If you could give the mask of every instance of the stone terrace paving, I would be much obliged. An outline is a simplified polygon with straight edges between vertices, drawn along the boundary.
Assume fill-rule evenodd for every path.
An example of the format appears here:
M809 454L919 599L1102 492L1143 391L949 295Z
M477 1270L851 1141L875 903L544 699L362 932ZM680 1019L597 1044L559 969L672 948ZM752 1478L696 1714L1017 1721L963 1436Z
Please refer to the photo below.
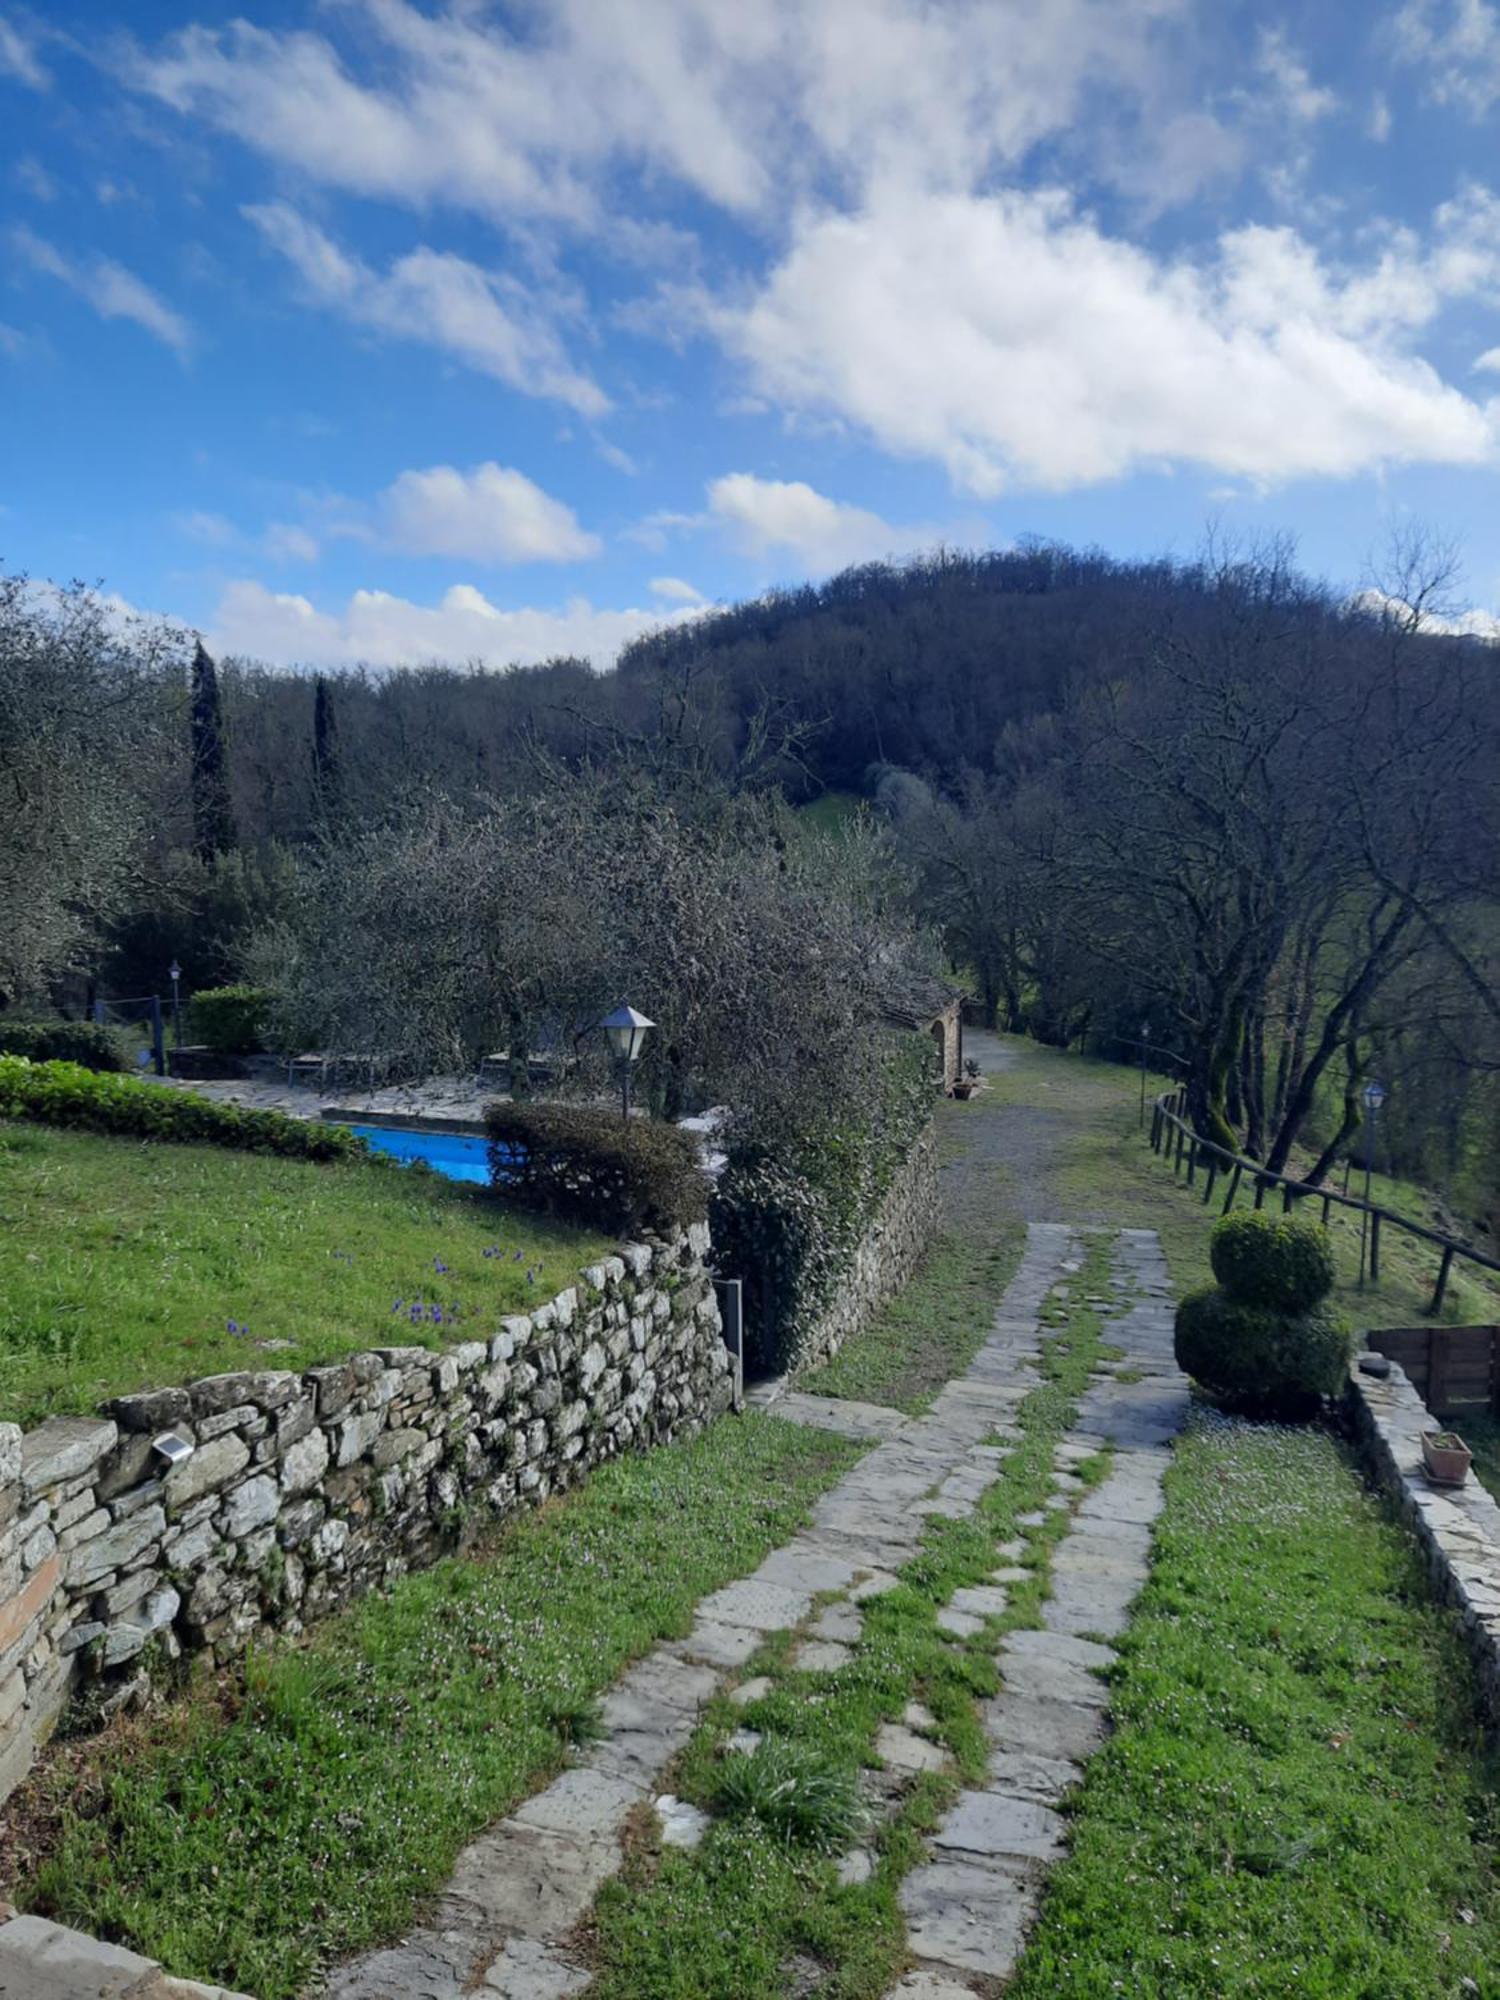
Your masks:
M921 1417L793 1393L776 1401L777 1415L881 1441L818 1505L811 1525L747 1577L705 1598L688 1638L661 1646L623 1675L603 1704L604 1735L585 1757L466 1850L427 1922L403 1941L340 1967L325 1984L325 2000L566 2000L587 1990L591 1975L567 1947L601 1884L618 1870L627 1816L653 1803L668 1844L694 1846L707 1824L700 1812L662 1792L664 1772L692 1735L700 1709L771 1633L802 1625L817 1595L840 1591L801 1640L796 1664L813 1671L836 1671L860 1639L860 1603L893 1585L897 1568L917 1553L927 1515L966 1516L1000 1472L1018 1406L1037 1384L1042 1308L1052 1287L1080 1269L1079 1235L1066 1225L1031 1223L1025 1253L980 1354ZM1164 1260L1153 1232L1121 1231L1113 1244L1113 1278L1132 1301L1103 1324L1132 1381L1099 1371L1057 1453L1051 1507L1070 1510L1071 1530L1052 1553L1052 1585L1040 1629L1010 1632L1001 1643L1003 1691L986 1706L991 1783L960 1794L900 1893L916 1967L894 1986L892 2000L962 2000L1012 1972L1037 1906L1047 1865L1063 1850L1066 1823L1056 1808L1107 1730L1107 1688L1094 1672L1116 1656L1090 1635L1120 1634L1145 1575L1170 1442L1187 1409L1187 1388L1172 1359L1172 1304ZM0 1927L0 2000L193 2000L216 1990L171 1980L148 1962L29 1917ZM946 1753L923 1732L932 1720L916 1705L880 1732L876 1748L892 1775L943 1767ZM1006 1604L1004 1569L991 1584L957 1592L938 1623L963 1639ZM1086 1495L1070 1468L1108 1444L1114 1452L1107 1478ZM871 1859L860 1851L843 1857L844 1879L860 1879Z
M689 1637L661 1647L626 1673L604 1703L605 1736L584 1759L465 1851L430 1922L401 1943L345 1966L327 1984L328 2000L455 2000L473 1992L498 2000L563 2000L588 1988L590 1973L568 1955L567 1941L620 1861L620 1835L631 1812L653 1801L669 1843L692 1845L704 1830L700 1814L661 1792L661 1777L692 1734L700 1708L770 1633L801 1625L818 1593L840 1592L800 1643L799 1666L835 1671L858 1640L861 1601L891 1586L895 1571L917 1552L927 1515L965 1516L1000 1470L1015 1410L1036 1384L1041 1308L1053 1284L1079 1267L1077 1237L1065 1225L1031 1225L1025 1254L980 1355L922 1419L793 1393L777 1401L776 1414L882 1440L818 1505L811 1526L745 1578L704 1599ZM1106 1328L1140 1382L1097 1381L1058 1456L1056 1506L1074 1507L1068 1467L1110 1442L1117 1451L1109 1477L1074 1509L1075 1530L1053 1555L1054 1586L1042 1630L1010 1634L1003 1659L1005 1690L988 1708L992 1785L963 1794L934 1837L930 1862L909 1876L902 1898L918 1968L895 1989L906 2000L943 2000L971 1993L969 1974L1002 1975L1012 1969L1037 1901L1043 1868L1063 1845L1057 1802L1105 1731L1106 1687L1089 1671L1114 1655L1079 1632L1120 1632L1145 1573L1168 1444L1186 1409L1186 1388L1171 1359L1171 1306L1164 1262L1151 1234L1124 1232L1115 1244L1116 1277L1137 1296ZM877 1746L887 1767L899 1773L940 1766L944 1756L913 1716L883 1729ZM969 1637L1005 1600L1003 1583L958 1595L940 1618L956 1636Z

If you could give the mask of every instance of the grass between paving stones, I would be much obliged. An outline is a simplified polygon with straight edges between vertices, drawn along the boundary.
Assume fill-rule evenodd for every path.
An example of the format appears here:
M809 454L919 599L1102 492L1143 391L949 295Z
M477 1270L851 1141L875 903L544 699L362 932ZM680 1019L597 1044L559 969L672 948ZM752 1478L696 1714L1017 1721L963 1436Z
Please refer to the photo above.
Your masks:
M721 1421L690 1442L606 1464L576 1492L510 1527L489 1551L445 1560L325 1626L307 1646L254 1656L233 1686L200 1687L176 1707L87 1744L67 1746L11 1805L4 1875L13 1882L18 1840L44 1835L48 1858L12 1889L25 1905L158 1958L174 1972L243 1989L263 2000L291 2000L326 1962L397 1935L445 1879L460 1848L558 1770L589 1725L594 1699L659 1638L685 1633L700 1597L750 1570L803 1523L813 1500L846 1472L864 1449L831 1435L756 1416Z
M1433 1607L1411 1545L1326 1431L1234 1422L1199 1409L1175 1451L1151 1574L1113 1674L1114 1736L1089 1765L1073 1824L1071 1854L1054 1872L1039 1924L1010 1992L1014 2000L1174 1995L1207 2000L1294 1994L1301 2000L1423 2000L1500 1993L1500 1829L1493 1767L1479 1752L1469 1667L1450 1620Z
M1067 1512L1050 1509L1043 1524L1022 1529L1018 1519L1038 1510L1052 1490L1053 1456L1099 1355L1099 1320L1092 1308L1048 1304L1038 1384L1017 1413L1020 1435L972 1518L929 1520L922 1550L902 1569L898 1587L863 1604L864 1628L849 1664L828 1675L800 1671L791 1665L795 1634L774 1634L743 1670L773 1683L764 1697L741 1708L723 1694L711 1704L671 1779L674 1790L715 1815L700 1847L689 1853L642 1842L596 1900L591 1946L598 1973L588 2000L786 2000L787 1994L816 1992L820 2000L878 2000L909 1956L897 1898L902 1878L923 1859L923 1842L962 1782L983 1782L988 1752L978 1705L1000 1687L994 1649L1003 1631L1038 1624L1052 1546L1068 1531ZM885 1822L872 1815L864 1836L874 1870L863 1884L840 1886L834 1857L812 1840L795 1843L755 1813L731 1810L755 1784L726 1784L726 1773L746 1755L724 1750L736 1727L761 1732L763 1756L775 1746L778 1772L797 1765L843 1796L877 1760L875 1734L914 1700L929 1708L956 1772L922 1774L902 1790ZM1025 1538L1033 1581L1012 1586L1006 1612L971 1641L950 1640L936 1626L936 1613L959 1587L984 1582L997 1565L999 1544ZM1070 1282L1071 1299L1108 1287L1107 1246L1099 1243ZM1104 1475L1104 1454L1080 1468L1087 1484Z
M301 1368L380 1342L440 1346L493 1331L499 1317L540 1304L614 1247L605 1238L505 1209L489 1192L381 1160L319 1163L57 1130L0 1120L0 1418L29 1424L51 1414L90 1411L107 1396L246 1367Z

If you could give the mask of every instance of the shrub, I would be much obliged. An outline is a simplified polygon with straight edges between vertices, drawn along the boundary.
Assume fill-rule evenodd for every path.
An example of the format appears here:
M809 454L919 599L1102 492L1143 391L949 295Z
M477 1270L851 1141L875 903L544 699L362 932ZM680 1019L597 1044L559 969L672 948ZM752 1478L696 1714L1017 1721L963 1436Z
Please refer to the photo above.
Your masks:
M245 1109L128 1076L99 1074L69 1062L34 1063L21 1056L0 1055L0 1116L147 1140L213 1144L315 1161L367 1156L366 1144L343 1127L291 1118L277 1112Z
M619 1235L667 1234L706 1217L708 1188L693 1137L670 1124L623 1119L593 1107L496 1102L486 1108L491 1178L511 1202Z
M25 1057L34 1062L67 1061L97 1072L122 1072L131 1066L125 1037L110 1028L95 1023L54 1020L19 1020L8 1017L0 1018L0 1053Z
M1322 1397L1336 1395L1344 1385L1353 1346L1352 1332L1343 1317L1322 1304L1295 1315L1238 1298L1220 1286L1189 1294L1178 1307L1175 1324L1175 1351L1179 1367L1218 1399L1235 1407L1288 1416L1307 1414Z
M784 1139L774 1148L731 1143L730 1160L714 1191L710 1225L719 1267L744 1281L746 1360L754 1373L784 1373L799 1366L850 1265L877 1206L930 1119L936 1071L933 1045L917 1037L887 1047L884 1064L873 1071L867 1114L863 1122L813 1128L796 1144Z
M260 1051L267 1021L276 997L269 989L243 984L201 990L193 995L188 1011L190 1032L217 1054L248 1054Z
M753 1818L783 1841L827 1851L845 1847L861 1830L866 1816L854 1776L832 1766L801 1744L775 1737L763 1741L752 1752L731 1754L720 1769L714 1801L725 1815Z
M1326 1231L1310 1222L1290 1216L1276 1216L1254 1211L1226 1216L1213 1229L1210 1252L1214 1276L1236 1299L1291 1313L1305 1312L1327 1296L1336 1278L1332 1246Z

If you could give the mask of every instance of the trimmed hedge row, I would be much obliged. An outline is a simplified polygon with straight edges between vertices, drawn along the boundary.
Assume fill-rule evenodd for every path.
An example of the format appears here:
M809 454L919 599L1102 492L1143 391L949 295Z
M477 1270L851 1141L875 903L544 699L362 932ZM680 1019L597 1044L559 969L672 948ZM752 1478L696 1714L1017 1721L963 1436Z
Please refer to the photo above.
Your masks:
M21 1056L0 1055L0 1116L127 1137L181 1143L204 1143L318 1161L367 1156L368 1146L343 1127L290 1118L278 1112L246 1109L127 1076L100 1074L66 1061L34 1063Z
M888 1044L872 1067L866 1115L857 1122L808 1132L798 1147L731 1149L730 1160L714 1192L710 1225L718 1263L744 1280L747 1365L754 1373L782 1374L798 1366L851 1265L864 1233L898 1170L931 1117L937 1077L936 1052L924 1036Z
M674 1126L643 1120L628 1121L598 1109L563 1105L496 1102L486 1106L491 1180L508 1202L618 1235L667 1234L706 1217L708 1189L694 1139Z
M204 989L194 994L188 1008L190 1031L206 1047L218 1054L250 1054L260 1052L268 1018L276 997L271 990L245 984Z
M78 1064L92 1071L118 1073L129 1069L129 1059L121 1036L101 1024L61 1020L24 1020L0 1017L0 1055L18 1055L34 1062L63 1061Z

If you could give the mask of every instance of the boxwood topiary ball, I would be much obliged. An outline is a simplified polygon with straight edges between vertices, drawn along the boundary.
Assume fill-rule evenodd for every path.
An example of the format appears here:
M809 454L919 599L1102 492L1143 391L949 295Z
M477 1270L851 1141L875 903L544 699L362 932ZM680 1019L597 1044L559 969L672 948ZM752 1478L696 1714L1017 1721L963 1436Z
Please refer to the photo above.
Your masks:
M1248 1303L1217 1286L1188 1295L1179 1305L1175 1321L1175 1352L1179 1367L1218 1400L1234 1407L1281 1415L1303 1415L1315 1408L1320 1398L1338 1394L1344 1385L1353 1348L1353 1333L1341 1316L1320 1305L1298 1315Z
M1294 1217L1248 1212L1224 1217L1213 1229L1209 1254L1214 1275L1228 1292L1243 1302L1300 1314L1310 1309L1326 1296L1335 1281L1333 1250L1327 1232L1317 1225Z

